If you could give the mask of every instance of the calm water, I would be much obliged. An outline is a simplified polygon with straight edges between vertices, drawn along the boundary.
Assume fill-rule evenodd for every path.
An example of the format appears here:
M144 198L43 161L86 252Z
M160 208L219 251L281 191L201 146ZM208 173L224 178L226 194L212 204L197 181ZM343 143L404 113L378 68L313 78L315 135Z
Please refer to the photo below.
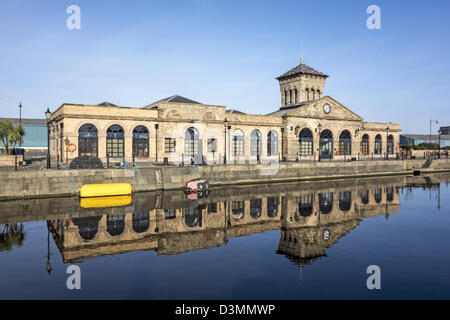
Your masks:
M131 199L123 198L83 203L76 199L51 199L0 203L0 299L90 298L137 299L247 299L450 298L450 174L415 177L409 176L360 180L291 184L281 184L211 190L207 197L194 201L188 200L182 192L172 192L140 194ZM81 267L81 290L68 290L66 268L73 264ZM381 269L381 290L367 290L368 265L378 265Z

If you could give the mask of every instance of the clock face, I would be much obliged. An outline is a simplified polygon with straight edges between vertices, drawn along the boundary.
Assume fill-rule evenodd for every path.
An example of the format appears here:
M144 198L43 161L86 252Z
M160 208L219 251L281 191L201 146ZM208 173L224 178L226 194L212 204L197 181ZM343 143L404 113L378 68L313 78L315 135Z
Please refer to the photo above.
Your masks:
M330 105L329 104L325 104L323 107L323 109L326 114L330 113L331 109Z

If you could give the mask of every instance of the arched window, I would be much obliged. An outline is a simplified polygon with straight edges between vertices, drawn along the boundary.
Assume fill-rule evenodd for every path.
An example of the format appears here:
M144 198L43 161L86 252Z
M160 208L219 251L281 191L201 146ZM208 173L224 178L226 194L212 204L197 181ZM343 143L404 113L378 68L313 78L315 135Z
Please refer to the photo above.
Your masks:
M295 103L299 102L298 101L298 91L299 90L295 89Z
M393 154L394 152L394 139L392 135L389 135L387 139L387 150L388 154Z
M333 135L331 131L327 129L326 129L321 132L320 136L319 149L319 154L321 159L331 159L333 156Z
M299 136L299 155L302 156L309 156L313 155L313 136L311 130L307 128L305 128L300 131Z
M309 194L298 197L298 209L300 216L305 217L307 217L311 215L313 211L314 194Z
M382 152L382 140L381 135L378 134L375 138L374 153L375 154L380 155Z
M364 134L362 138L360 146L361 154L364 155L369 155L369 136L366 134Z
M107 155L110 157L123 157L124 155L124 131L122 127L118 125L113 125L108 128L107 132L106 147Z
M250 202L250 216L255 219L259 218L261 216L262 210L262 200L260 199L251 199Z
M351 207L351 192L349 191L345 191L343 192L339 192L339 207L341 211L349 211Z
M116 236L122 234L124 230L125 226L125 214L121 214L115 215L108 214L107 217L107 232L112 236Z
M244 156L244 134L242 130L238 129L235 129L237 130L234 130L232 140L233 138L233 142L232 155L235 156Z
M231 206L232 215L235 220L241 220L244 216L244 209L245 205L244 201L232 201Z
M285 93L285 105L288 105L288 94L286 90Z
M394 194L394 187L391 186L386 188L386 197L387 201L391 202L392 200L393 202Z
M187 129L185 133L185 142L184 155L188 157L194 158L198 155L201 154L201 141L199 138L198 130L192 127L188 129Z
M340 134L339 139L339 154L342 155L351 155L351 135L349 131L347 130L345 130Z
M321 93L320 90L317 90L317 98L320 98L321 97Z
M77 226L78 228L79 234L82 239L88 241L86 240L91 240L94 238L98 231L98 226L100 219L101 221L102 216L93 216L91 217L73 218L72 220L73 224Z
M363 204L367 204L369 201L369 190L360 190L359 193L361 200L361 201Z
M198 226L202 227L202 209L191 207L190 208L186 208L184 211L185 217L185 223L187 226L192 227Z
M276 131L272 130L268 133L267 140L267 155L269 156L278 155L278 136Z
M374 198L376 203L380 203L382 199L382 189L380 188L376 188L378 189L374 189Z
M133 131L133 154L137 157L149 157L149 134L148 129L144 126L137 126Z
M289 102L291 105L293 101L292 90L289 90Z
M87 156L98 157L98 133L97 129L94 125L90 124L85 124L79 129L78 146L78 156Z
M305 89L306 93L307 101L311 100L310 99L310 93L309 88L307 88Z
M327 192L329 193L320 193L319 196L319 209L322 214L327 214L331 212L333 208L333 193L331 192Z
M278 212L279 202L279 197L268 197L267 200L267 216L271 218L276 217Z
M148 230L150 225L149 214L148 212L133 212L132 219L132 226L133 230L137 233L140 233L144 232Z
M250 155L252 156L256 156L261 155L261 151L262 147L261 134L259 130L254 130L251 132L250 141Z

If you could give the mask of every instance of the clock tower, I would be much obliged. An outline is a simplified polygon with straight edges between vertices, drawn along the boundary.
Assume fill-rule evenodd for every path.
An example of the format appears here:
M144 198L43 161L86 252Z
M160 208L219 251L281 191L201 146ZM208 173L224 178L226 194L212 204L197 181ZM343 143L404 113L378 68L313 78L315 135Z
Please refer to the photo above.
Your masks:
M299 65L276 78L279 81L281 97L281 108L295 107L302 103L315 100L322 97L326 78L329 76L316 70L306 65L302 60Z

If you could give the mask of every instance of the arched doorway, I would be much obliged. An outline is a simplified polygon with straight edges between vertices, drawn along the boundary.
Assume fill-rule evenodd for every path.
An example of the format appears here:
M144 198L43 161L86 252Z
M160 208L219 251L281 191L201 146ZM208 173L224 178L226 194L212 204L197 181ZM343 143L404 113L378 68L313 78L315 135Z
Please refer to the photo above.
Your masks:
M305 128L300 131L299 136L299 156L312 156L313 154L313 136L311 130L307 128Z
M333 157L333 135L331 131L327 129L322 131L320 135L319 152L320 159L332 159Z
M187 129L185 133L185 142L184 155L192 160L194 160L197 164L199 160L201 164L201 159L197 158L202 155L202 147L201 142L197 129L196 129L192 127L188 129Z

